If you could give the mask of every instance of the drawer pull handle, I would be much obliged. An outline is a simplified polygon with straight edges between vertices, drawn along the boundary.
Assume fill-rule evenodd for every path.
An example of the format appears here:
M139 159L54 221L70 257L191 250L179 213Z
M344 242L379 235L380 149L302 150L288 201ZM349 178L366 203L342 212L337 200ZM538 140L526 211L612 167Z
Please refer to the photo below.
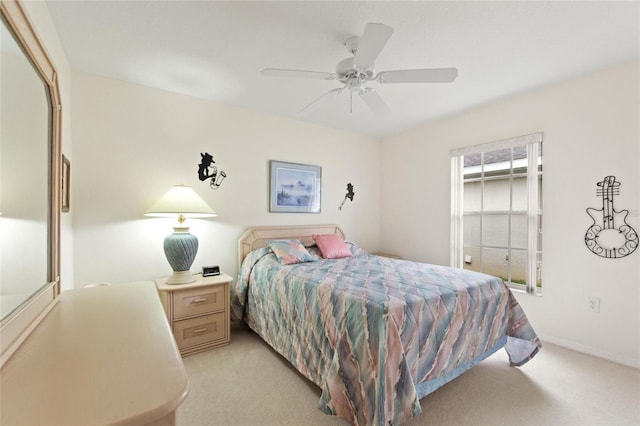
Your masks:
M201 298L194 299L190 302L194 304L199 303L206 302L208 299L205 297L199 297Z
M198 334L203 333L207 331L207 328L202 328L194 330L193 331L194 334Z

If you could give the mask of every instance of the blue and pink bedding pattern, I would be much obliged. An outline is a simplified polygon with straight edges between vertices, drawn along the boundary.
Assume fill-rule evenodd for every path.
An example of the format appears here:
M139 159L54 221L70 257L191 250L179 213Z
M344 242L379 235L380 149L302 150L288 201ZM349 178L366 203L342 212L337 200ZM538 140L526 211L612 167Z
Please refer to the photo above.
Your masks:
M352 424L399 424L421 413L419 399L461 374L503 346L507 350L512 366L522 365L536 354L541 344L520 306L509 290L499 278L475 272L434 265L391 259L370 255L355 245L350 244L354 257L323 261L315 247L310 249L317 261L282 266L268 247L252 251L244 261L232 292L232 314L243 320L271 346L282 355L303 375L322 388L319 406L325 413L341 416Z

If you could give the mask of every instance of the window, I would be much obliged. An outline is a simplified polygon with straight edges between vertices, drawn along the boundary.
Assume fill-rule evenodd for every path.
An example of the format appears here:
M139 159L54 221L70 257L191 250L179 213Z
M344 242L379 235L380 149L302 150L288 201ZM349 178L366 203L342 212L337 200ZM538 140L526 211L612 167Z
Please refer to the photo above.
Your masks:
M525 290L529 293L541 293L542 233L542 133L537 133L520 137L483 144L451 151L452 190L451 195L451 264L455 267L483 272L500 277L511 287Z

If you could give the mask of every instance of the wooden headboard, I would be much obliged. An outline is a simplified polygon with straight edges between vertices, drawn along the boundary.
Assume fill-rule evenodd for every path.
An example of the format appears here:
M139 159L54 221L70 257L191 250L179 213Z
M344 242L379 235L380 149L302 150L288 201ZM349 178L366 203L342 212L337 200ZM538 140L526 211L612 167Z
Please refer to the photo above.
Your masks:
M269 226L249 227L239 240L238 247L238 258L240 266L246 255L255 249L267 246L269 240L280 239L299 239L306 247L313 244L312 234L336 234L345 239L345 234L339 226L334 224L328 224L326 225L301 225L279 226Z

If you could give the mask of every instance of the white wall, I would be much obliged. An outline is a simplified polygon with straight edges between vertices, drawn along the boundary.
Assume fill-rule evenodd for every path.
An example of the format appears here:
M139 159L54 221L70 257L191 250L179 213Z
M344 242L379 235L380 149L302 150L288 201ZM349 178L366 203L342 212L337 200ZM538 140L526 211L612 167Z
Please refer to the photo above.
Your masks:
M601 208L601 201L596 195L596 183L608 175L614 175L622 182L621 193L615 200L616 209L631 209L629 224L640 232L640 189L640 126L639 85L640 66L637 62L604 71L579 79L506 99L384 140L380 149L385 178L381 180L380 249L396 253L406 258L445 265L449 263L449 225L450 149L541 131L544 135L543 258L543 296L517 295L538 333L546 340L638 367L640 362L640 249L623 259L604 259L593 254L585 247L584 234L592 222L584 210L588 207ZM598 314L587 311L588 296L601 298L601 310Z
M623 259L602 259L587 251L583 236L591 222L584 209L599 206L594 184L610 173L624 183L615 207L633 210L629 223L638 230L639 192L638 64L636 63L508 99L384 140L381 145L370 138L148 88L79 73L73 75L73 137L75 142L73 171L75 274L77 287L94 282L114 282L153 278L170 273L161 248L164 236L170 232L170 221L142 217L144 210L175 183L190 184L220 214L215 219L192 221L192 230L202 243L193 271L206 264L218 264L231 275L236 275L236 241L246 226L293 223L340 223L350 238L369 250L381 249L411 259L442 264L449 263L449 149L540 131L544 132L544 230L543 297L517 295L540 335L546 340L636 366L640 365L640 319L639 312L640 252ZM321 215L268 213L268 163L270 159L323 165L323 199ZM200 153L209 151L229 177L216 192L196 178ZM355 184L356 199L338 211L348 181ZM598 315L587 311L587 296L600 297L602 310Z
M166 276L172 272L163 254L162 241L171 231L172 220L143 217L145 210L175 184L183 183L192 187L219 215L213 219L190 220L192 233L199 238L200 247L191 272L198 272L203 265L219 264L222 270L234 277L237 273L237 240L248 226L263 225L336 223L342 226L349 239L369 250L378 249L379 163L379 140L177 94L81 73L73 73L73 119L74 161L72 165L74 223L75 283L77 288L91 283L145 280ZM322 212L318 214L268 213L269 159L322 166ZM207 182L199 182L197 173L200 155L205 152L212 154L219 170L225 170L227 177L219 189L211 190ZM354 184L356 196L339 211L349 181Z

